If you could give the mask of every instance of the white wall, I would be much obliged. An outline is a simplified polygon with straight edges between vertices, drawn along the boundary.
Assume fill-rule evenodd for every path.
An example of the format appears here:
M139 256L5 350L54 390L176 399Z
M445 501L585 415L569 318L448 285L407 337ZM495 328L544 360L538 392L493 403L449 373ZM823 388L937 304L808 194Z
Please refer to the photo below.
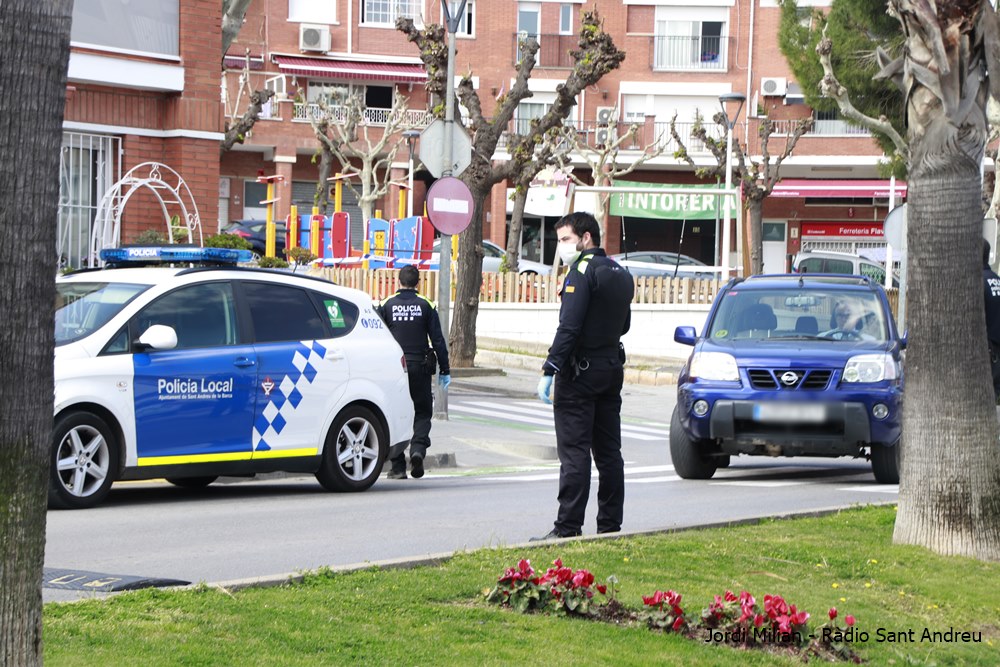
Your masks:
M666 304L632 304L631 330L622 338L627 354L676 359L685 359L692 348L673 342L674 329L680 325L693 326L700 333L704 325L710 306ZM549 345L552 341L558 324L559 304L526 304L484 303L480 302L477 320L477 336Z

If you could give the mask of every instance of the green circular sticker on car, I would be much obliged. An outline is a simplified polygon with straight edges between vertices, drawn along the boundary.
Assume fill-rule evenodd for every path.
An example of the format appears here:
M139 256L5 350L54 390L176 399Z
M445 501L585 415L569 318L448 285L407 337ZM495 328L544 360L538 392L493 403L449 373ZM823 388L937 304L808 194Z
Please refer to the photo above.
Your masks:
M726 337L728 333L728 330L722 329L720 330L719 330L715 333L715 337L719 338Z

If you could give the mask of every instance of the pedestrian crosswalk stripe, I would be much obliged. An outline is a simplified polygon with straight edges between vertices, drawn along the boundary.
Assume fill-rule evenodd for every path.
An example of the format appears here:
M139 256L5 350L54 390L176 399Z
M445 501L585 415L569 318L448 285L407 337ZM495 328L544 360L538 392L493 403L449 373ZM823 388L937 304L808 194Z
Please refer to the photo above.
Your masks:
M858 486L839 488L838 491L858 492L891 493L899 494L899 485L892 485L874 484L870 486Z
M459 402L452 401L449 406L450 410L465 413L472 415L486 416L523 423L547 426L552 426L552 409L519 409L515 411L503 411L504 404L477 401ZM622 437L644 441L663 441L668 436L666 432L623 424L621 429ZM535 432L554 437L555 433L551 428Z
M635 478L630 476L652 473L673 471L673 465L659 465L657 466L645 466L625 467L624 471L627 483L647 483L659 481L678 481L679 477L672 475L644 478ZM559 479L558 471L547 473L524 475L511 475L482 477L483 481L550 481ZM598 473L595 468L591 474L593 479L598 479Z
M648 433L657 435L661 437L666 437L668 426L662 425L651 423L641 426L635 425L630 423L622 422L622 429L638 432ZM513 404L521 406L521 410L534 414L543 415L552 415L552 407L538 402L517 401ZM475 402L468 404L490 407L496 410L498 404L483 402Z
M762 487L766 488L775 487L781 487L798 485L806 483L806 480L786 481L743 480L731 480L729 481L714 481L710 483L714 485L745 486L754 487Z

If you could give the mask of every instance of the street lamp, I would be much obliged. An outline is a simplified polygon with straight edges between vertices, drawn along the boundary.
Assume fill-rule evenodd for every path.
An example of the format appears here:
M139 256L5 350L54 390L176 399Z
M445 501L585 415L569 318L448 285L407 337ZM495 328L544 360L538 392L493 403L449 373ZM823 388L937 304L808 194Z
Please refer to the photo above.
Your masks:
M725 169L726 180L725 187L728 192L732 187L732 172L731 165L733 146L733 130L740 114L746 98L742 93L726 93L719 96L720 105L727 121L727 143ZM722 275L725 280L729 280L731 219L730 209L731 205L731 198L728 193L725 197L725 216L723 225L722 244ZM730 102L736 103L736 111L734 115L729 115L727 104Z
M402 135L405 139L407 143L409 152L409 163L407 199L407 217L413 217L414 159L414 147L417 139L422 132L414 129L403 131Z

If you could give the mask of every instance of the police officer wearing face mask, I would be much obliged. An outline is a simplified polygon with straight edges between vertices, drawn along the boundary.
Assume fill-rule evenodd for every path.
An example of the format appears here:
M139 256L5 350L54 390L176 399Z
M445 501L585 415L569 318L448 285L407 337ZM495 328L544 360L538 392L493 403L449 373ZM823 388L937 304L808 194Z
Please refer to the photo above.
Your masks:
M624 490L624 466L621 454L621 424L620 417L625 355L620 339L630 327L630 305L634 292L634 281L627 271L607 257L600 245L600 227L590 213L576 212L561 218L555 225L559 255L569 269L563 285L558 329L543 368L537 394L544 403L553 403L557 448L560 461L559 510L553 529L541 539L580 536L590 489L592 456L599 473L597 533L619 532L623 518Z

